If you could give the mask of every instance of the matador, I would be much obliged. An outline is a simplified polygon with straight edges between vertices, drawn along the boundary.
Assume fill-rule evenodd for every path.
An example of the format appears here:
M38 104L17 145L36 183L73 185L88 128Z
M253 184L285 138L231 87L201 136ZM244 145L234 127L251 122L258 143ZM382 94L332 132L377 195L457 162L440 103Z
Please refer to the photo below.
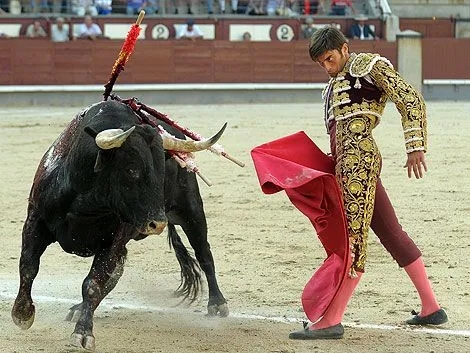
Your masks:
M400 267L404 268L414 285L420 297L422 306L420 312L412 311L413 316L405 322L411 325L439 325L447 322L447 315L437 302L425 269L420 250L400 225L392 205L380 179L381 156L371 131L380 123L387 99L394 102L401 116L407 159L408 176L422 177L427 169L424 158L427 147L426 109L422 95L399 75L388 60L378 54L362 53L350 53L347 39L337 28L326 27L314 32L309 45L309 53L313 61L320 65L329 75L330 79L323 93L325 125L330 138L331 156L334 162L334 173L341 193L349 240L350 253L348 275L329 306L320 319L289 335L291 339L327 339L343 337L344 328L341 323L347 304L364 272L367 255L367 238L370 227ZM304 289L303 298L309 295Z

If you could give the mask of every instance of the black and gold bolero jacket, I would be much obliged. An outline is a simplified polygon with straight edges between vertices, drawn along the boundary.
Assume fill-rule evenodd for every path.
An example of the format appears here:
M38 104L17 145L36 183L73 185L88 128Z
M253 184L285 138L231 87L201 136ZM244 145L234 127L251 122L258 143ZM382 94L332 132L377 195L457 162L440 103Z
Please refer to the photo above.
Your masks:
M339 121L361 115L373 120L374 127L379 123L388 98L394 102L401 116L405 139L406 152L421 151L426 151L427 145L426 112L424 100L419 92L402 78L394 69L392 64L385 58L377 54L365 53L356 54L352 53L344 68L336 77L331 78L322 96L325 101L325 119L327 127L332 119Z

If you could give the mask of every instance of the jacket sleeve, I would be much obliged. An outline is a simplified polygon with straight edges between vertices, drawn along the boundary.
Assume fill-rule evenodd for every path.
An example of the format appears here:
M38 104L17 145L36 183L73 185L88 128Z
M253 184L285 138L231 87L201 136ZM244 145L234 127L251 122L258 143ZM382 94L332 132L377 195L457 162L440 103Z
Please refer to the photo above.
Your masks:
M357 25L353 24L350 29L349 34L352 39L354 37L357 36L356 33L356 26Z
M427 148L427 128L426 109L423 97L418 91L402 78L394 68L386 62L382 60L377 60L374 64L369 74L373 79L375 83L395 104L402 118L402 124L404 133L406 152L409 153L415 151L422 151L426 152Z

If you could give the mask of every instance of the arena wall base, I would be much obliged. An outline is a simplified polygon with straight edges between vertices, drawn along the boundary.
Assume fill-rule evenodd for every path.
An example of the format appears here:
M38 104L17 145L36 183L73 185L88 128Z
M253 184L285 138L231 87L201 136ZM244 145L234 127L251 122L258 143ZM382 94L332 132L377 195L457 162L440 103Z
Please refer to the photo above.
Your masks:
M122 98L136 97L147 104L238 104L261 103L317 103L322 101L321 93L326 84L321 83L303 84L281 84L267 83L265 84L179 84L157 85L116 85L114 92ZM73 106L84 107L103 99L103 87L98 85L72 86L0 86L0 105L5 106ZM425 80L423 86L424 97L428 100L469 100L470 94L470 80Z
M321 100L321 94L324 84L168 84L166 85L116 85L113 92L123 98L135 97L148 104L226 104L249 103L295 103L316 102ZM82 86L0 86L0 103L4 106L59 106L63 105L74 106L85 106L103 99L103 87L98 85Z
M423 94L426 99L432 101L470 101L470 80L425 80L423 87Z

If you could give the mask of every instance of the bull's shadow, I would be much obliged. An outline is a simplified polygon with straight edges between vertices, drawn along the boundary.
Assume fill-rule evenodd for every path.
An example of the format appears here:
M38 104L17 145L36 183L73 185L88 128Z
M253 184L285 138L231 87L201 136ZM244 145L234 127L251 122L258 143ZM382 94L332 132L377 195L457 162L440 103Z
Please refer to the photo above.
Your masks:
M188 153L207 149L215 143L223 133L225 126L211 139L200 141L185 140L181 132L161 121L156 121L165 131L157 129L143 121L136 112L125 103L114 101L103 101L89 107L76 116L48 150L39 164L30 193L27 218L23 229L20 265L20 282L19 291L12 310L13 322L25 330L33 324L35 309L31 296L32 285L39 269L40 258L47 246L56 241L60 244L64 251L82 256L94 256L92 266L82 285L82 302L72 307L66 318L70 320L74 316L79 316L72 337L72 344L94 351L93 318L94 312L104 297L114 288L122 274L127 251L126 244L132 239L140 240L151 234L160 234L167 226L169 241L174 250L181 269L181 285L176 292L192 302L198 297L201 289L200 267L206 275L209 292L208 315L228 316L226 301L217 284L214 262L207 238L207 226L203 205L195 175L180 167L170 153L177 151ZM181 226L194 250L197 261L191 256L178 235L175 225Z

